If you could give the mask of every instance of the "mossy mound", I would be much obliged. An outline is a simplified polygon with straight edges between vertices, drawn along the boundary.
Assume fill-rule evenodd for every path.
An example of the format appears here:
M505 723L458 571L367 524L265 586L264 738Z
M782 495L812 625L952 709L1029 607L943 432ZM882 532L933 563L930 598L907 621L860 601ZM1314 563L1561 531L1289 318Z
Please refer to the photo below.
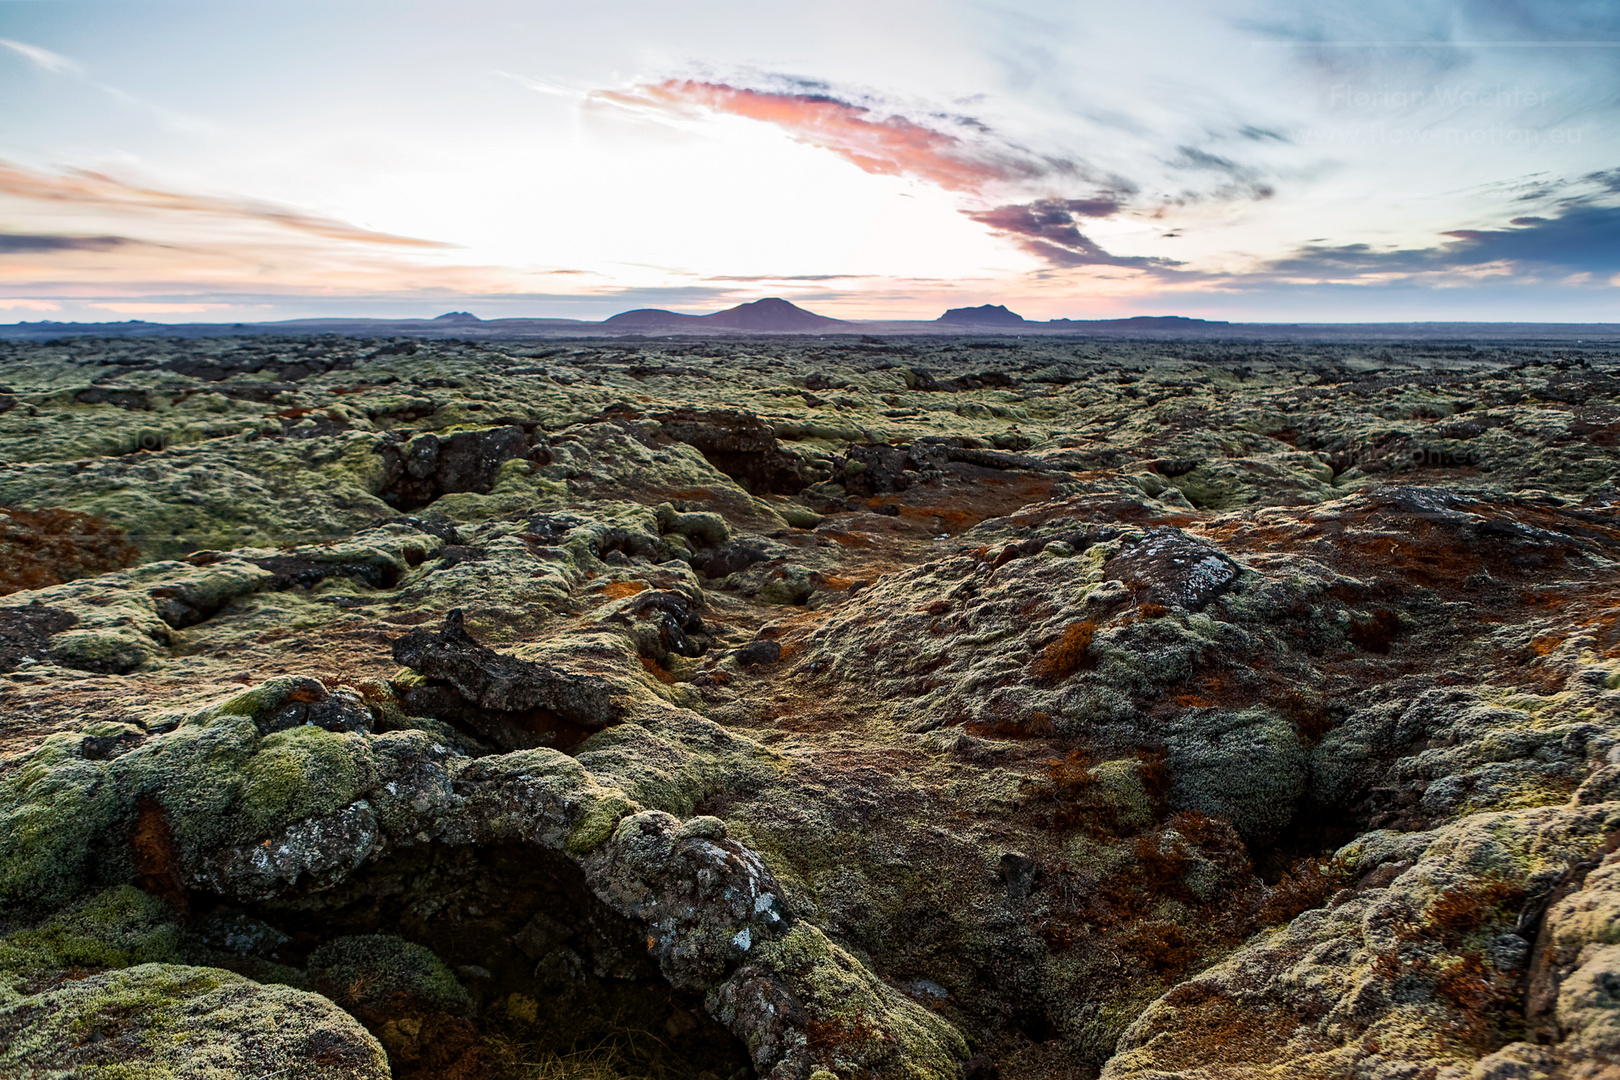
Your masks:
M135 1076L164 1080L203 1076L261 1077L290 1072L320 1080L387 1080L391 1075L383 1048L354 1019L320 996L279 986L264 986L224 970L149 963L52 984L0 1005L0 1067L25 1075L70 1075L95 1080L119 1080Z
M464 1013L470 1005L469 996L450 970L430 950L390 935L364 935L338 938L319 947L308 959L307 966L311 978L321 991L353 1012L381 1015L391 1012L441 1012Z

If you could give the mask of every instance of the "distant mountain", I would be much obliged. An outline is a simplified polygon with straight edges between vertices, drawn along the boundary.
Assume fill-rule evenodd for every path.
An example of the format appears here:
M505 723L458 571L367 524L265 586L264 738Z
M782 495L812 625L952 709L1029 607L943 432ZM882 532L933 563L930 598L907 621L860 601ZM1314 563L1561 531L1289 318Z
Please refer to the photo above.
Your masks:
M468 312L449 312L430 320L435 323L455 323L462 324L483 322L478 316Z
M601 326L619 329L652 330L679 327L701 323L705 317L687 315L660 309L637 309L616 314L602 321Z
M657 309L639 309L618 314L603 321L603 327L643 330L713 327L760 332L810 332L827 331L849 325L843 321L815 314L779 298L768 298L700 317Z
M1148 330L1195 330L1202 327L1222 327L1232 325L1228 322L1176 316L1137 316L1122 319L1092 320L1052 319L1046 325L1052 326L1071 326L1087 328L1108 328Z
M987 305L950 309L935 321L942 323L979 326L1024 326L1027 320L1002 305Z
M815 314L779 298L766 298L703 317L705 322L734 329L765 331L813 331L848 325L844 321Z

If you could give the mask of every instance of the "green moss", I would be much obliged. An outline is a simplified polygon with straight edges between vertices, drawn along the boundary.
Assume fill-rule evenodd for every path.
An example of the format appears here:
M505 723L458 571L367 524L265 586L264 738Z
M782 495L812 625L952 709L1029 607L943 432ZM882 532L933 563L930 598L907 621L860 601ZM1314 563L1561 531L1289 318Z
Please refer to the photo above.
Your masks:
M16 972L45 971L68 968L120 968L148 962L177 962L181 960L181 935L172 911L159 900L129 885L111 888L38 927L19 931L0 939L0 971Z
M1172 807L1227 818L1249 844L1265 844L1290 822L1305 787L1307 757L1292 726L1269 709L1232 710L1192 709L1184 713L1167 727L1165 739L1172 784L1170 795Z
M109 762L87 761L78 754L83 735L53 734L0 783L0 905L20 913L49 913L96 885L132 879L134 869L126 839L140 799L151 796L164 812L180 867L195 866L203 853L255 840L296 821L331 813L353 802L369 774L368 746L364 737L303 726L262 738L248 713L277 698L274 688L261 687L228 703L225 709L196 712L173 732L152 738Z
M566 843L567 852L577 857L593 851L611 837L617 825L623 818L638 811L642 808L620 793L614 792L595 800L577 825L570 831Z
M364 750L364 738L353 734L336 734L314 726L300 726L266 736L244 769L243 799L237 810L235 833L243 839L261 836L285 824L334 812L354 801L365 776L361 761Z
M918 1080L955 1080L968 1051L966 1042L951 1024L900 995L817 929L801 922L781 939L758 946L755 956L788 977L797 996L816 1012L820 1029L807 1047L814 1067L840 1074L874 1074Z
M151 638L135 629L118 627L100 627L68 630L53 636L51 640L52 657L61 665L85 671L114 674L126 674L136 669L156 654L157 649Z
M823 516L807 508L793 504L786 504L776 508L783 518L793 527L803 529L812 529L819 525L824 520Z
M229 971L151 963L73 980L10 1001L0 1008L0 1074L97 1080L183 1080L196 1077L268 1077L295 1073L305 1080L383 1080L390 1075L382 1047L353 1020L324 998L283 987L263 987Z
M1139 776L1145 764L1139 758L1127 758L1104 762L1090 769L1089 773L1095 784L1095 794L1099 802L1113 812L1118 826L1122 831L1133 832L1151 827L1154 816L1154 802Z
M78 753L79 737L60 732L47 738L18 768L0 781L0 908L13 913L56 909L83 891L87 883L90 842L118 816L119 808L98 785L104 771L101 764L82 760Z
M349 1009L373 1013L398 1010L463 1012L471 1006L469 996L448 967L429 949L390 935L364 935L339 938L315 950L309 957L308 970L312 983Z

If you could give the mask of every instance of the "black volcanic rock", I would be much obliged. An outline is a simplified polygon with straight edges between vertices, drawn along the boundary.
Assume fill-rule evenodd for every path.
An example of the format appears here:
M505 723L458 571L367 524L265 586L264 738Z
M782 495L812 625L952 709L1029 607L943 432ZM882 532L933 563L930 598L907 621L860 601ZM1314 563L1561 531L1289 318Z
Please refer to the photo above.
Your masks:
M1002 305L985 305L975 307L949 309L936 321L950 324L980 326L1021 326L1026 324L1026 319Z

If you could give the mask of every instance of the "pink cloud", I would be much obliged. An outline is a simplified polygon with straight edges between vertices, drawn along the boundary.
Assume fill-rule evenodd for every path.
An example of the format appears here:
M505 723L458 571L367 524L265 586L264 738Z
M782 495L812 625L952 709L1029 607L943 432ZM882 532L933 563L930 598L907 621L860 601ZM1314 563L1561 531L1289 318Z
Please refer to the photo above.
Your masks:
M938 127L824 95L754 90L712 82L673 79L620 91L601 91L595 97L628 107L679 112L696 108L771 123L801 142L830 151L871 174L915 178L970 198L960 212L1050 265L1068 269L1086 266L1110 266L1155 271L1176 265L1166 260L1112 255L1081 233L1075 224L1080 217L1103 218L1122 212L1129 185L1119 180L1086 184L1095 192L1086 198L1054 198L1050 189L1084 182L1088 170L1068 160L1038 155L997 137L993 131L977 121L940 118ZM1022 190L1039 196L1030 201L985 207L984 200ZM961 128L960 134L944 129L954 124Z
M960 137L896 115L881 115L868 108L819 95L766 92L701 81L672 79L622 92L604 91L595 96L624 105L661 108L697 107L774 124L803 142L831 151L870 174L915 177L956 193L977 193L990 183L1032 179L1069 168L1062 164L1018 157L973 146Z

